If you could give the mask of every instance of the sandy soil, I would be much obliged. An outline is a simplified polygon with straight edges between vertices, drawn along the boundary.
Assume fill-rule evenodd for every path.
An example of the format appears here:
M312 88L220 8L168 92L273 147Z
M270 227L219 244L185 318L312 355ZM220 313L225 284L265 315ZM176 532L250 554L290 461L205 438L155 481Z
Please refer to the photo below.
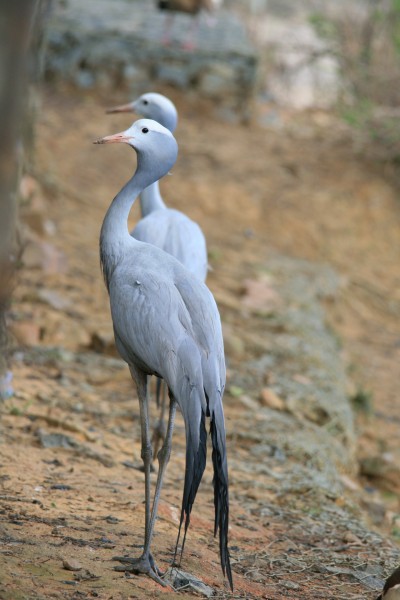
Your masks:
M0 586L0 598L115 598L176 597L144 578L126 577L112 570L112 557L140 544L144 509L139 437L136 425L132 441L132 423L137 421L138 409L127 370L114 356L107 296L98 265L98 234L107 205L131 173L135 160L125 147L93 147L92 139L127 128L129 117L103 115L102 108L126 100L122 92L112 97L76 94L68 90L45 91L37 131L35 179L26 184L31 198L21 212L36 243L28 245L19 275L10 320L16 347L13 363L16 394L2 406L1 489L5 575ZM362 409L357 419L359 438L357 454L362 470L357 481L361 490L366 488L364 509L378 506L382 519L367 510L364 516L397 542L400 526L397 521L400 457L398 399L400 344L399 297L400 217L397 187L381 165L357 155L350 133L333 117L323 113L294 117L282 114L282 126L275 129L219 123L204 107L167 90L179 107L181 118L179 129L180 157L171 177L164 178L162 190L170 205L182 209L200 223L208 240L211 266L209 284L220 304L222 319L242 291L244 281L272 251L329 264L340 274L341 287L334 302L326 303L330 323L338 335L353 384L350 393L360 392ZM248 510L246 502L257 497L256 489L243 496L243 480L232 476L232 542L237 598L366 598L365 588L345 577L288 566L282 556L311 552L309 532L316 536L314 549L322 551L329 539L317 539L316 520L309 516L310 531L295 529L300 515L294 510L289 519ZM198 501L183 567L199 575L223 597L226 591L219 567L216 542L212 538L211 474L208 470ZM160 563L165 567L173 551L182 480L184 452L182 423L178 421L173 458L167 477L155 540ZM258 355L250 319L234 321L235 335L245 342L228 359L228 379L244 358ZM247 461L246 446L233 448L232 433L247 416L238 399L231 397L226 410L231 452ZM332 538L342 539L345 555L361 561L362 550L340 522L332 526ZM261 575L256 563L268 554L268 568ZM66 570L64 562L78 561L80 570ZM250 389L245 392L257 399L260 390Z

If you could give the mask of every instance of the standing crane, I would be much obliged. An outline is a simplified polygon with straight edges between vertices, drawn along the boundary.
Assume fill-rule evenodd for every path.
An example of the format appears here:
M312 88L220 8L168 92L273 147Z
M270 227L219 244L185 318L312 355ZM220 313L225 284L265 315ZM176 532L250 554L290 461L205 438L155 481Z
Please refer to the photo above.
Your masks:
M198 17L198 14L203 10L211 12L217 8L221 4L221 0L157 0L157 5L160 10L167 12L166 30L163 39L163 43L167 45L170 43L170 34L174 13L181 12ZM199 27L197 19L192 22L190 29L190 35L186 42L183 45L184 49L190 51L194 49L195 47L193 40L194 29Z
M207 286L191 273L175 258L155 246L138 241L130 235L127 226L128 217L135 199L146 187L166 174L175 162L177 155L177 143L171 132L155 121L142 118L124 132L99 139L96 143L128 143L137 153L137 167L135 173L113 200L104 219L100 236L100 256L103 274L109 295L116 345L121 357L127 362L132 377L136 384L140 410L141 434L141 452L145 476L145 531L143 552L139 558L116 557L124 565L116 569L146 574L159 583L165 585L150 550L165 469L170 457L175 414L178 406L184 418L186 437L186 459L184 485L179 529L175 553L184 527L181 556L183 551L193 505L206 463L206 418L210 419L212 449L214 500L215 513L214 534L219 531L219 545L222 570L233 589L228 543L229 508L225 426L222 402L226 375L220 316L214 299ZM159 466L153 503L151 508L150 472L152 453L149 432L147 381L149 375L161 376L167 384L170 399L167 432L158 456Z
M205 237L200 227L182 212L166 206L160 193L158 180L145 189L140 196L142 218L131 232L132 236L138 240L152 244L162 249L176 258L191 272L201 280L205 281L208 269L207 252ZM108 109L108 113L134 112L144 117L155 120L173 133L176 128L178 118L177 111L173 103L166 96L156 93L146 93L130 103ZM160 441L164 439L165 433L164 417L165 413L166 397L165 388L162 392L159 378L157 384L157 406L161 406L159 418L153 432L154 454L156 456Z

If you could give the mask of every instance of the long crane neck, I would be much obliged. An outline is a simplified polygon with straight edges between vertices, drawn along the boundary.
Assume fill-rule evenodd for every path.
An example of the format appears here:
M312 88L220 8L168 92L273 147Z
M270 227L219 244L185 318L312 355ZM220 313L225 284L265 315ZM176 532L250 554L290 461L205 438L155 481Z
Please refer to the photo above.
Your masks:
M133 176L124 186L114 199L111 204L105 216L102 226L100 236L100 257L103 274L108 289L110 279L115 268L122 259L129 248L139 243L130 236L128 228L128 219L130 211L137 197L151 182L148 175L138 168Z
M141 213L143 218L152 212L159 209L165 209L166 206L161 196L159 188L159 182L157 181L151 185L144 189L140 195Z

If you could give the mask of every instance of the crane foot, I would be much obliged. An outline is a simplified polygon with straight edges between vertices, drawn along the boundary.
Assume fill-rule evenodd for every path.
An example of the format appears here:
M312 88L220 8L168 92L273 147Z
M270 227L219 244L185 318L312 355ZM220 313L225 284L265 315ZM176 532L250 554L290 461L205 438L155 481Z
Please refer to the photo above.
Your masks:
M143 555L139 558L123 557L115 557L112 559L122 563L122 565L113 567L115 571L132 573L137 574L145 574L164 587L169 587L169 585L161 578L164 574L157 566L151 554Z

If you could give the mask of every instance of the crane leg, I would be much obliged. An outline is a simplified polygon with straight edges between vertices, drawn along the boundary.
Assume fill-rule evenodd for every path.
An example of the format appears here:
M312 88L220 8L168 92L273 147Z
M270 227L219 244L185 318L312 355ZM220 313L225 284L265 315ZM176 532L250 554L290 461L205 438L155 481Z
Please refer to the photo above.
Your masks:
M176 401L171 393L170 398L169 416L167 430L163 444L157 455L159 465L158 474L151 515L150 520L147 544L145 544L144 553L149 552L152 535L157 515L158 505L162 487L164 474L171 455L172 440L176 411Z
M164 441L166 435L164 419L165 419L166 397L166 386L165 382L161 379L157 377L156 397L157 403L157 407L160 408L160 413L158 421L155 426L153 432L152 440L153 448L153 458L158 455L159 446L161 441Z
M131 572L137 574L146 574L162 586L166 587L167 585L161 578L162 573L157 566L150 551L150 546L157 514L158 505L165 469L170 457L175 414L176 412L176 400L171 396L169 418L167 432L163 445L158 454L159 468L153 505L150 513L150 470L152 459L152 450L149 433L148 399L147 394L147 377L142 374L138 375L135 371L133 374L137 384L140 407L141 428L142 440L142 452L141 454L144 465L145 479L145 535L143 552L141 556L137 558L123 557L114 557L114 559L123 564L114 568L117 571Z
M150 528L150 505L151 499L150 476L152 457L152 448L150 439L149 426L148 401L147 384L147 375L131 367L131 373L133 378L136 382L140 409L141 435L141 456L144 465L145 481L145 530L144 547L147 551L144 550L141 556L137 558L123 557L114 557L114 560L123 563L123 565L114 567L114 570L121 571L146 574L163 586L167 585L160 577L160 573L149 550Z

